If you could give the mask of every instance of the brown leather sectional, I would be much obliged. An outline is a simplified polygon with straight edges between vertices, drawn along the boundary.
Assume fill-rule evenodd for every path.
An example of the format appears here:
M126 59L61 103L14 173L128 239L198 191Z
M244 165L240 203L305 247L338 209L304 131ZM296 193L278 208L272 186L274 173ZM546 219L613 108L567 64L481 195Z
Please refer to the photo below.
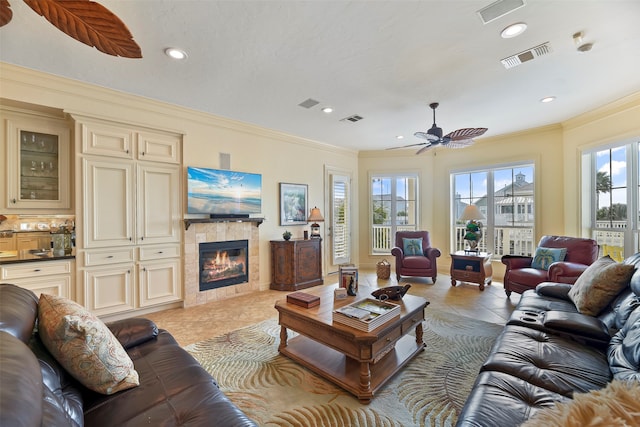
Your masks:
M146 319L134 318L107 324L133 361L140 378L140 386L109 395L101 395L84 388L59 365L42 344L35 330L38 300L33 292L10 284L0 284L0 426L72 426L76 427L127 426L257 426L226 397L214 380L191 355L181 348L169 332L158 329L154 323Z
M640 268L640 252L626 259L624 263L636 266L636 270L628 286L596 317L580 314L568 296L571 284L546 282L524 292L519 303L483 365L457 422L458 427L500 427L518 426L540 411L552 406L557 402L568 401L577 391L582 393L603 388L613 379L635 381L640 381Z

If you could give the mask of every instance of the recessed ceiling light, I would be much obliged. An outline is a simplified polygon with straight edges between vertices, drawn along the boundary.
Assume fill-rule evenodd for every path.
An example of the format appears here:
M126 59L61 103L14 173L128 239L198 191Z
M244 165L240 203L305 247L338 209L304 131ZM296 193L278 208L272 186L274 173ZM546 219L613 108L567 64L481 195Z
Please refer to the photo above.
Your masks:
M521 22L510 25L502 30L501 35L502 38L512 38L517 36L523 33L527 28L527 24L522 22Z
M545 103L553 102L556 98L555 96L548 96L541 99L540 102Z
M179 59L179 60L188 58L186 52L180 49L174 48L168 48L164 51L167 56L168 56L174 59Z
M326 107L322 108L322 110L323 112L328 114L329 113L333 112L333 108L331 107Z
M404 136L402 135L397 135L396 138L397 139L399 140L404 139Z

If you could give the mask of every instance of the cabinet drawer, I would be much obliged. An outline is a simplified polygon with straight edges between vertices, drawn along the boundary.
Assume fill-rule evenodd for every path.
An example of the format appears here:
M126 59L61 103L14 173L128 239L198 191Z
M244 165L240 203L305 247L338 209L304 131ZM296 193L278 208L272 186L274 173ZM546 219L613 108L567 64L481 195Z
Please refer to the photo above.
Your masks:
M22 278L32 278L50 275L65 274L70 274L72 270L71 265L71 261L50 261L46 262L31 262L23 263L7 266L1 268L1 279L9 281L10 280Z
M129 263L134 261L134 248L118 248L120 249L98 250L85 251L84 256L84 265L88 267L91 266L113 264L129 262Z
M479 280L483 278L481 274L476 272L470 271L460 270L456 270L455 273L455 277L459 280Z
M401 330L401 326L399 325L389 332L381 337L380 339L373 344L372 351L373 358L377 358L379 352L385 349L386 347L391 346L402 336Z
M181 254L179 245L162 245L158 246L145 246L139 248L139 260L143 261L148 260L161 259L179 257Z
M417 313L415 314L409 318L403 321L402 326L402 333L405 334L410 330L420 323L424 320L424 316L423 313Z

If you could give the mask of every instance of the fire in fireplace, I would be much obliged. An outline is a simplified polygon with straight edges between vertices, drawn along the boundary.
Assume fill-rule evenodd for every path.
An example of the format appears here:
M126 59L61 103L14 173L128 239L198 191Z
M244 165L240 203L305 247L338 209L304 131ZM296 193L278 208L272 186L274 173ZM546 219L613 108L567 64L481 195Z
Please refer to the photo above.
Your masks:
M208 290L236 284L248 282L248 240L237 240L235 241L207 242L199 244L199 257L200 291Z

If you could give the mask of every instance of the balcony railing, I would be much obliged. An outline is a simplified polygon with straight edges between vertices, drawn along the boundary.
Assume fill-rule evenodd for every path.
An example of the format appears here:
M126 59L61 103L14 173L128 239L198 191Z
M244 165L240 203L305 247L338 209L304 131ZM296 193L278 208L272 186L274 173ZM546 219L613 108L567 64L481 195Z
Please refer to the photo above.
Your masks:
M531 255L534 251L535 245L532 228L520 228L500 227L494 229L495 235L493 256L498 259L505 254ZM383 225L374 225L372 232L372 250L373 254L381 254L388 255L394 245L395 236L391 236L391 226ZM464 240L465 230L465 226L457 226L455 230L455 251L464 250L466 245ZM478 245L479 250L487 252L486 238L486 229L483 228L483 236ZM416 226L399 226L397 231L412 231L416 230Z
M374 225L372 231L372 250L373 254L381 254L388 255L395 244L395 236L391 235L392 226L384 225ZM414 225L396 226L398 231L416 231L416 226Z

